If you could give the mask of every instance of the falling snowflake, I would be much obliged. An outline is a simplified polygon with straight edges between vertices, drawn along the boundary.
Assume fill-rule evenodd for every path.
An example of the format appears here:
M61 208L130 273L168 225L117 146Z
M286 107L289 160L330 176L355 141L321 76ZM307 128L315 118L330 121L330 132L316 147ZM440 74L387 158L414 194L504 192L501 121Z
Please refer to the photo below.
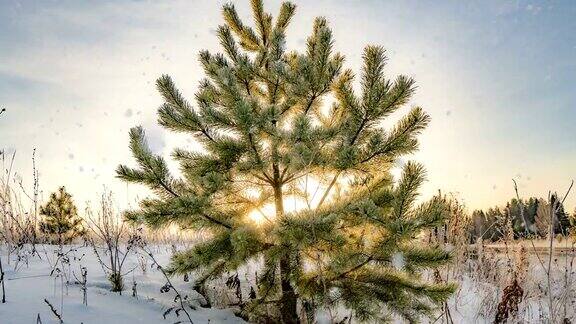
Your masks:
M405 160L401 158L397 158L394 162L394 166L398 168L403 168L406 163L406 161Z
M405 259L402 253L398 252L397 252L392 255L392 259L391 261L394 268L398 270L402 270L404 268L405 264Z

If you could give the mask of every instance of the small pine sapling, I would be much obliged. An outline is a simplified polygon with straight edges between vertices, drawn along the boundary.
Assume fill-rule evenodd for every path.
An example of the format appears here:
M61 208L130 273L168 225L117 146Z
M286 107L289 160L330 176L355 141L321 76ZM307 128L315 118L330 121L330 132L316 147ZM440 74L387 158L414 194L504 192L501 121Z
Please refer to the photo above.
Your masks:
M47 235L50 243L55 243L59 245L70 243L74 239L84 234L83 221L77 214L77 209L70 194L66 191L65 187L60 187L58 192L52 193L47 203L40 208L40 213L44 218L39 227L43 234Z

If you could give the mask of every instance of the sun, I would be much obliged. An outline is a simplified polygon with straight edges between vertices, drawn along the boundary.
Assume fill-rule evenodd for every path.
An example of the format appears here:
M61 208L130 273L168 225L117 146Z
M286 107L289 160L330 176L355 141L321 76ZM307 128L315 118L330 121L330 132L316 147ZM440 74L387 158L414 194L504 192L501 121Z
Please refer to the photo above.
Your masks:
M321 182L316 179L310 177L297 183L298 189L305 193L307 199L293 195L284 196L284 209L285 213L297 212L304 209L313 209L318 205L325 187ZM250 221L258 225L268 222L274 222L276 215L275 207L274 203L270 202L258 208L256 208L249 212L247 216ZM257 196L257 191L251 193L252 196ZM328 200L333 196L329 195Z
M250 220L258 225L262 224L266 222L272 222L275 218L275 212L274 205L270 203L258 208L254 209L247 215Z

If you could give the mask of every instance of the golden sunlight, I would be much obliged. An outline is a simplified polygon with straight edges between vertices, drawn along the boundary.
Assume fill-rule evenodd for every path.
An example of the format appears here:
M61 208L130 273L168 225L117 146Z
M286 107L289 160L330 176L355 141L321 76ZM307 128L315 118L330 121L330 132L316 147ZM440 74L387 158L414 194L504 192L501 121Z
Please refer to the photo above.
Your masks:
M294 194L284 195L284 209L285 213L290 213L299 211L305 209L313 209L317 207L327 187L315 178L311 177L307 177L295 183L295 191L302 193L299 195ZM247 216L250 221L258 225L268 222L274 221L276 214L275 206L273 202L267 202L267 203L258 208L256 208L249 212ZM328 194L327 201L331 200L337 191L334 187ZM256 192L251 192L252 196L257 196Z

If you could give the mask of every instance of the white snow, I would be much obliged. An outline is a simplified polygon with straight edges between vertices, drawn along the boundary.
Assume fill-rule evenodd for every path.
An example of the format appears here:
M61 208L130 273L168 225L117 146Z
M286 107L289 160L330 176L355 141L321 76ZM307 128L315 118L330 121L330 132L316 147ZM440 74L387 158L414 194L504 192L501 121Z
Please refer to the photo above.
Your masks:
M399 252L392 254L392 264L394 268L398 270L402 270L404 268L405 264L405 259L403 254Z
M44 324L58 322L45 302L45 298L63 315L64 323L103 323L107 324L124 323L186 323L186 316L181 312L179 317L172 311L163 319L163 313L174 305L174 292L160 293L160 288L167 282L150 260L142 255L131 254L124 268L126 272L135 269L125 276L125 289L122 295L110 291L110 285L91 248L82 246L70 253L70 266L61 266L72 282L66 286L62 276L50 275L55 259L56 246L38 246L39 254L18 259L17 254L11 254L9 264L5 248L0 245L0 253L5 271L7 303L0 305L0 324L36 323L38 314ZM492 323L503 289L507 283L507 259L494 253L494 259L488 258L485 264L469 260L470 267L460 271L450 281L459 283L458 292L447 302L454 323ZM526 323L538 323L548 316L545 296L542 291L545 284L545 274L540 264L532 256L526 279L521 283L526 293L519 309L519 319ZM181 276L170 279L182 295L186 295L196 309L189 312L194 323L245 323L235 315L233 309L203 308L198 304L202 297L192 289L193 277L186 283ZM560 257L553 262L557 265L554 272L554 296L566 296L570 300L575 300L575 283L571 275L568 284L564 282L563 264L571 265L572 256L568 259ZM317 315L317 323L331 323L350 315L350 311L341 306L331 310L319 309ZM75 283L73 274L79 275L81 265L88 268L88 306L83 305L81 286ZM166 265L174 249L169 245L148 246L160 264ZM216 296L220 296L220 305L235 301L224 295L228 290L224 285L224 280L218 280L208 288ZM238 273L244 286L243 296L248 296L248 275L257 271L259 267L258 262L252 262ZM402 268L405 262L401 253L393 256L394 267ZM131 290L133 280L137 283L138 298L133 298ZM565 317L572 319L576 317L573 310L569 307ZM560 298L557 305L567 304ZM435 319L423 321L433 323ZM70 250L69 245L62 250Z
M40 258L36 255L28 257L28 264L22 261L17 262L17 256L12 254L8 265L6 251L0 248L5 273L6 303L0 305L0 324L36 323L38 313L43 323L59 323L44 301L45 297L63 316L64 323L103 323L107 324L124 323L171 323L188 320L182 312L178 318L172 311L164 320L163 313L170 307L174 306L174 292L160 293L160 289L166 282L161 273L148 260L145 274L136 255L131 255L125 266L126 271L134 269L125 279L126 288L121 295L109 290L110 285L91 248L81 247L70 254L70 268L62 267L70 276L72 282L68 285L57 275L49 275L52 269L47 257L54 263L56 246L39 246ZM193 323L243 323L244 321L234 315L231 309L202 308L195 302L196 310L189 310ZM79 285L74 284L73 272L80 278L80 266L87 267L88 306L82 304L82 293ZM191 301L201 297L192 290L193 281L184 282L182 277L170 279L182 295L188 295ZM162 264L166 264L172 252L169 247L161 246L154 249L155 258ZM132 297L132 283L134 279L137 283L138 298ZM71 247L64 247L65 251Z

